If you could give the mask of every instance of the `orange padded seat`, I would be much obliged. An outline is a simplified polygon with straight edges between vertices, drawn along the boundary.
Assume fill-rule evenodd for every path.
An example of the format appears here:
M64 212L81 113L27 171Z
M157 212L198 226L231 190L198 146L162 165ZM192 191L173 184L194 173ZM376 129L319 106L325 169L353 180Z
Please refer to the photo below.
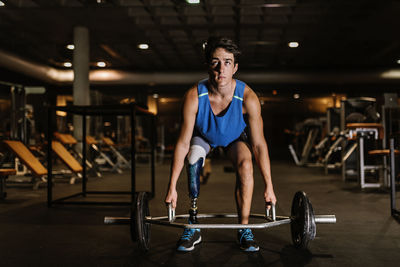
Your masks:
M19 141L5 140L4 142L17 156L31 171L34 175L35 176L40 177L46 175L47 175L47 170L40 162L23 143Z
M372 150L368 151L368 154L371 155L388 155L390 154L390 150L388 149L383 149L381 150ZM394 150L395 155L399 155L400 153L400 151L398 150Z
M60 142L66 145L77 144L77 140L70 134L66 134L55 132L54 135Z
M104 143L105 143L110 146L114 146L115 145L111 138L107 137L103 137L102 139Z
M57 141L53 141L52 144L52 149L57 155L73 172L77 173L82 172L83 168L82 167L79 163L68 151L61 143Z
M377 129L379 134L379 139L383 139L384 135L383 125L378 123L349 123L345 125L347 126L346 127L350 129L365 128L370 128Z
M97 142L93 136L86 136L86 143L89 145L95 144L96 146Z
M14 169L0 169L0 177L6 177L4 176L14 175L16 174L16 170Z

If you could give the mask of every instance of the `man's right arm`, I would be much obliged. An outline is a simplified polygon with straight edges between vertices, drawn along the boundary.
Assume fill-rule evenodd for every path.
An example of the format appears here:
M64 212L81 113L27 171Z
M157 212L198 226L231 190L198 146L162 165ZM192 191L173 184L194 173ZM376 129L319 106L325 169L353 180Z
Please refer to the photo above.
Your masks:
M166 203L172 203L172 207L175 208L177 201L177 196L176 185L184 165L185 158L189 151L190 145L190 141L192 136L195 123L198 106L198 99L197 86L193 86L185 95L182 111L182 122L180 132L174 151L173 159L171 169L169 185L167 193L165 200Z

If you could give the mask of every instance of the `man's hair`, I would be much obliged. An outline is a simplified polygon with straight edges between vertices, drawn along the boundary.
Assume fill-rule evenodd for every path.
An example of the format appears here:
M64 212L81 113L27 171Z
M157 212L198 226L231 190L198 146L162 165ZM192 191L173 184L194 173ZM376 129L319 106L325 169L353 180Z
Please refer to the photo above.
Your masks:
M235 64L239 62L239 57L241 53L238 47L234 42L234 41L226 37L221 37L211 36L204 45L204 53L206 64L210 64L211 62L214 51L218 48L222 48L229 52L233 54L234 58L234 62Z

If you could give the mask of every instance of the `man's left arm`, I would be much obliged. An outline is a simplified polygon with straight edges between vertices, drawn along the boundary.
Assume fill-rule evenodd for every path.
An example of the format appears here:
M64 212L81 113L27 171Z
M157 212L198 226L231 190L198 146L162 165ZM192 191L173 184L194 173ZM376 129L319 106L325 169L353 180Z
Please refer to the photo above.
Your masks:
M271 171L269 155L267 143L264 136L263 127L263 122L261 114L261 109L260 102L257 96L252 89L246 86L244 98L244 105L245 111L248 115L251 143L253 152L258 166L260 170L265 183L264 198L266 202L272 202L274 205L276 202L276 197L274 193L272 181L271 176Z

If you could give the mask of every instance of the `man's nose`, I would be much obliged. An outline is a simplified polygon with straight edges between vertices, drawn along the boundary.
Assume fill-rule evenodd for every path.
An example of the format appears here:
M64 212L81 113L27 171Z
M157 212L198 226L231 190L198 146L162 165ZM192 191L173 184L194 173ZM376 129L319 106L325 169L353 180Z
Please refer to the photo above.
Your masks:
M223 68L223 64L220 63L222 62L218 63L217 67L216 65L216 69L218 72L222 72Z

